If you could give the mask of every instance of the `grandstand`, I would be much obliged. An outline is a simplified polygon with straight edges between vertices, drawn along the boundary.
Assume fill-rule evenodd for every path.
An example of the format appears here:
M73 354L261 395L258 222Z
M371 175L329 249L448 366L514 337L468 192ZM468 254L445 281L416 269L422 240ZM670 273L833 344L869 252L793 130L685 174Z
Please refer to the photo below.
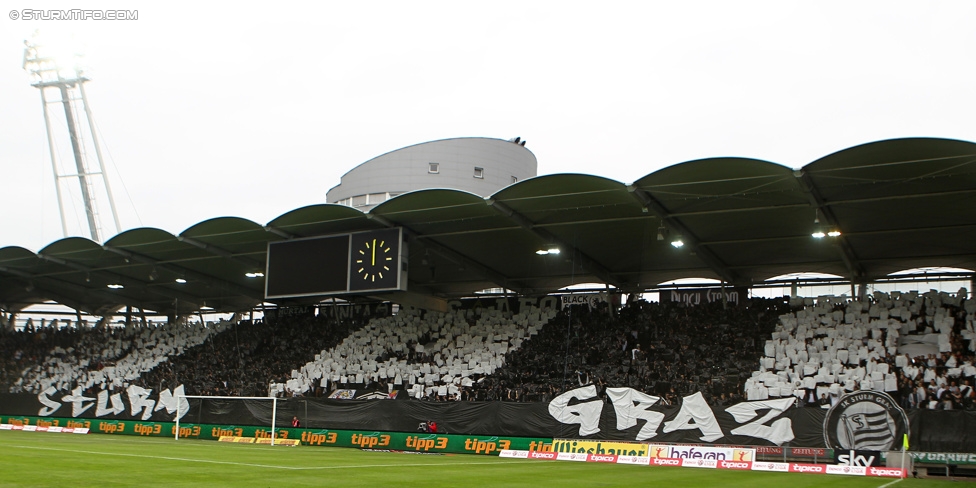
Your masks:
M466 452L472 436L498 436L528 452L596 442L682 444L767 447L766 455L794 461L810 448L819 461L843 452L895 452L905 438L918 453L976 453L974 441L957 430L976 421L974 402L974 303L965 287L956 292L913 290L868 293L867 286L919 265L976 269L976 256L966 247L976 236L976 216L967 210L976 192L973 143L935 139L903 139L866 144L827 156L796 171L765 161L725 158L685 162L651 174L629 185L590 175L551 175L519 181L485 197L454 190L422 190L396 196L366 211L329 203L293 210L265 224L225 216L196 224L177 236L149 228L126 231L101 244L81 238L61 239L37 253L14 247L0 248L0 421L71 424L99 420L98 433L135 421L154 436L188 429L189 437L218 438L239 428L246 438L296 435L304 443L375 447L402 441L396 449ZM799 271L841 275L851 290L848 296L758 298L749 294L770 278ZM17 314L48 299L77 310L76 319L20 325ZM393 231L400 240L389 245L392 268L362 272L354 252L369 250L376 266L377 233ZM277 249L336 245L346 245L335 262L304 261L302 254L274 255ZM661 284L688 277L717 280L717 284L667 288ZM409 435L433 419L439 427L424 444ZM206 323L203 310L234 314L231 319ZM589 283L585 303L564 288ZM659 301L645 301L642 294L658 291ZM89 327L81 313L101 318ZM301 427L278 428L293 417ZM124 317L124 327L110 326L115 317ZM275 402L227 397L268 397Z

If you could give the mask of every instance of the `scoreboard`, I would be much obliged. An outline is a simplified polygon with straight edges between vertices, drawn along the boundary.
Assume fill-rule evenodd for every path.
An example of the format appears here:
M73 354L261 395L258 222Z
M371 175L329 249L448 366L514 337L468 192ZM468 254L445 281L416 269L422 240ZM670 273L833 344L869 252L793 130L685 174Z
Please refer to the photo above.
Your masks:
M405 291L407 282L406 263L406 249L401 228L378 230L272 242L268 244L265 290L265 298L279 298L346 294L364 292Z

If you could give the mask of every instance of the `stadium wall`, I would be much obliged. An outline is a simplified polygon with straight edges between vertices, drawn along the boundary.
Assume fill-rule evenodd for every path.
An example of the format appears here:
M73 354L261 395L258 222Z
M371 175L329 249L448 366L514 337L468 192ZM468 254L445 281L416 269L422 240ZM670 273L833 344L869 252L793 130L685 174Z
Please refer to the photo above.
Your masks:
M322 446L399 451L497 455L499 451L508 449L538 451L551 450L553 439L535 438L416 433L319 429L290 428L275 429L275 440L298 440L301 445ZM19 427L32 426L45 430L56 427L63 429L85 428L94 433L155 437L176 437L176 422L71 419L67 418L46 418L26 416L0 417L0 423ZM180 438L214 440L230 437L254 440L271 439L271 430L266 426L211 424L186 424L180 423Z
M908 433L913 451L976 453L976 412L966 411L901 410L892 402L883 408L887 394L856 392L831 409L795 407L793 398L745 402L723 408L707 406L699 393L684 398L680 406L661 406L649 396L628 388L611 388L605 401L597 396L592 386L566 392L549 403L389 401L383 400L333 400L317 398L280 399L277 408L276 425L288 425L293 416L298 417L307 431L391 432L416 433L419 423L436 419L442 434L460 433L466 436L498 436L546 441L554 438L709 445L780 446L843 449L869 449L881 451L901 449L903 434ZM174 422L177 396L167 390L152 399L143 392L130 398L117 394L88 397L70 394L56 399L46 395L0 394L0 414L9 417L54 419L98 425L102 422ZM183 399L180 425L218 426L225 429L270 427L273 402L258 400ZM875 426L864 435L855 428L859 423ZM162 424L161 433L171 428Z

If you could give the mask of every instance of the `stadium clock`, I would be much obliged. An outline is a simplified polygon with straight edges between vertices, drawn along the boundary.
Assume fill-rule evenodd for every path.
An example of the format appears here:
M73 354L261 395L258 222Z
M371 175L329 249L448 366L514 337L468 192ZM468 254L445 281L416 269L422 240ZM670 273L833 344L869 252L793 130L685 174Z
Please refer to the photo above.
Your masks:
M352 234L349 275L349 290L368 290L397 289L399 284L399 257L400 235L399 229L385 230Z

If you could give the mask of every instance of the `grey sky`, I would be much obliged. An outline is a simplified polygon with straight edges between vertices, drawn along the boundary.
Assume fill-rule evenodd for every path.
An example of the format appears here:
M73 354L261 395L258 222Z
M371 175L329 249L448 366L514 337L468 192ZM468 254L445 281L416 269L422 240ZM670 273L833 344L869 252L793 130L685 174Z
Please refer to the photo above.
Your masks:
M665 166L693 159L723 156L752 157L798 167L833 152L862 143L897 137L926 136L974 140L976 65L976 3L970 2L534 2L319 2L312 6L282 3L221 8L197 2L10 1L7 9L125 8L139 10L135 21L48 21L0 20L0 209L0 246L17 245L36 251L61 236L39 97L21 67L23 42L38 26L46 31L73 31L84 44L91 79L87 93L109 157L108 165L124 229L150 225L176 233L204 219L232 214L263 223L293 208L325 201L325 194L350 168L381 153L419 142L460 136L523 137L538 158L540 174L575 172L595 174L628 183Z

